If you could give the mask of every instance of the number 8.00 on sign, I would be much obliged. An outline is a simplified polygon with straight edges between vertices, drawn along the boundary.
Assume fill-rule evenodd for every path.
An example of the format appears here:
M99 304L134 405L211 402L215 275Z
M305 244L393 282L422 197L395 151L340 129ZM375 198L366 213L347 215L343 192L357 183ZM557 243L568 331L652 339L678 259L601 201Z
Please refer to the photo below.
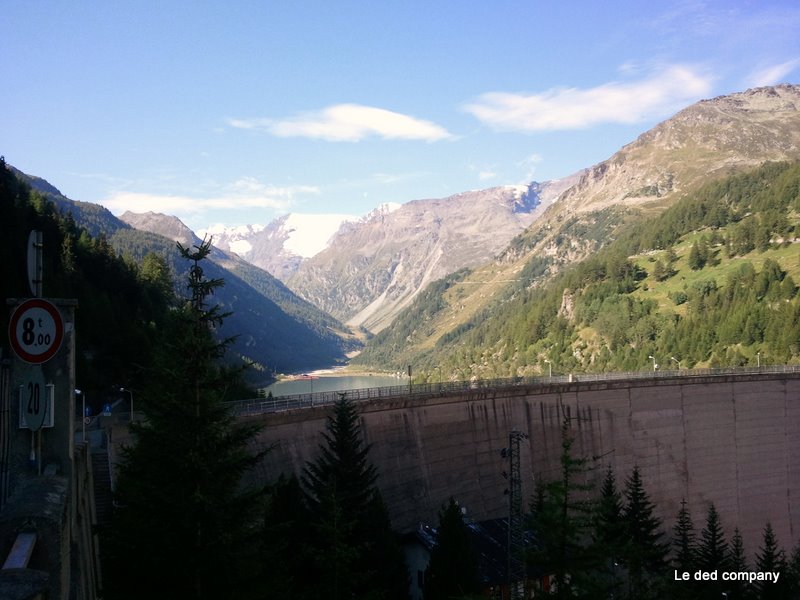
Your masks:
M53 304L43 299L36 298L24 301L12 314L9 326L9 336L14 353L24 361L33 364L41 364L51 359L58 351L62 343L64 331L63 320L59 311Z

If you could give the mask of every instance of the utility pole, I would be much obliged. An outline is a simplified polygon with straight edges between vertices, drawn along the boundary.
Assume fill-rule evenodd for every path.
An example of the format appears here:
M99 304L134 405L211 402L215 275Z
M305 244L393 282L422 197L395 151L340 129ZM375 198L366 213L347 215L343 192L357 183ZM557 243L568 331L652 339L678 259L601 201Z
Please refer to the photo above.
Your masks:
M521 599L524 591L525 571L525 549L522 505L523 501L520 459L520 448L522 439L528 439L528 435L520 431L512 430L509 435L509 445L501 451L501 456L508 459L508 472L503 474L509 479L509 487L506 491L509 498L508 537L507 554L508 562L507 569L510 600L516 600Z

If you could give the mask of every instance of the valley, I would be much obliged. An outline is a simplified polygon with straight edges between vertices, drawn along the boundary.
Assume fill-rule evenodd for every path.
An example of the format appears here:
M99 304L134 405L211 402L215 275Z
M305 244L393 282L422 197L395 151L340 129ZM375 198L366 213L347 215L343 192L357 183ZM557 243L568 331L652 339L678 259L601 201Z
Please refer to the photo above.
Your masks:
M280 372L300 372L346 364L392 373L413 364L419 381L444 371L446 380L539 375L546 364L564 371L642 368L650 354L676 352L664 339L677 322L691 317L694 289L711 280L717 291L747 263L757 275L775 263L788 310L798 303L790 288L800 275L795 252L799 221L791 169L759 165L800 159L800 86L782 85L701 101L644 133L607 160L559 180L465 192L448 197L381 206L364 216L287 214L266 225L253 224L232 228L213 226L199 232L215 241L212 274L227 281L218 299L232 315L223 332L237 337L237 353L254 364L261 382ZM175 217L156 213L125 213L118 219L96 207L67 199L45 179L17 174L82 226L107 237L117 252L139 262L153 250L168 258L173 271L178 272L173 243L196 244L201 239ZM764 339L706 340L703 352L684 352L687 365L725 366L759 357L792 361L797 351L778 352ZM689 268L689 253L700 239L712 256L702 268ZM766 198L771 177L784 177L786 192ZM741 235L760 236L751 248L730 250ZM605 285L600 305L586 312L586 301ZM758 312L762 337L774 308ZM635 336L613 334L619 326L633 331ZM737 173L757 173L742 184Z

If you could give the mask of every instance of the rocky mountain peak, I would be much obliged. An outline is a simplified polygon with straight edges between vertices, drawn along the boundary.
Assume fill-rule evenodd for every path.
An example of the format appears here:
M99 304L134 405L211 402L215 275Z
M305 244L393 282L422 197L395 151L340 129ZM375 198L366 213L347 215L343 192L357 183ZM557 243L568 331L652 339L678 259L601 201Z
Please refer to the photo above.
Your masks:
M184 246L195 243L197 237L181 220L174 216L154 212L150 211L145 213L135 213L127 211L118 217L124 222L134 228L139 230L157 234L180 243Z
M331 239L326 249L304 262L287 282L292 289L311 302L350 324L378 331L390 324L393 319L428 283L464 267L474 266L492 259L516 235L530 225L563 190L574 182L574 178L568 181L516 186L503 186L460 193L444 198L415 200L399 206L391 205L379 207L361 220L345 223Z
M766 161L794 160L800 156L800 121L797 110L800 105L800 85L781 85L755 89L701 101L690 106L642 135L608 159L588 169L578 184L564 196L570 210L581 212L598 210L614 204L635 205L661 199L674 193L682 192L711 177L720 176L742 168L754 167Z

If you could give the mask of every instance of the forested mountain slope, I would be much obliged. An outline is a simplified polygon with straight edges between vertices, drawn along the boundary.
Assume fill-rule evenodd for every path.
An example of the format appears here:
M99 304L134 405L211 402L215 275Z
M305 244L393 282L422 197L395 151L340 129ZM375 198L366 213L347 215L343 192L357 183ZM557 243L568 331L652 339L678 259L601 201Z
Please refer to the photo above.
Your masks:
M29 232L35 229L43 232L43 287L45 298L77 298L76 323L76 382L86 392L89 402L101 400L99 394L123 385L130 386L149 368L153 349L158 342L159 331L172 300L172 283L162 262L152 257L140 268L119 258L103 236L92 237L69 216L63 216L52 202L17 178L0 157L0 260L3 275L0 279L0 295L4 298L25 298L31 295L27 282L26 251ZM1 345L5 357L9 356L8 325L8 309L0 312Z
M267 273L235 257L221 251L216 251L206 267L210 277L223 279L226 285L219 289L214 299L223 309L232 313L223 326L221 335L238 336L229 353L254 364L248 376L255 382L264 382L275 372L289 372L329 366L345 359L345 354L357 345L342 324L298 297ZM71 201L43 179L24 175L10 167L7 172L21 189L36 186L32 194L38 206L52 202L54 219L59 213L64 215L65 227L74 229L82 245L99 244L103 252L113 257L124 256L134 270L150 253L163 258L175 283L175 293L185 297L184 283L187 265L181 260L173 239L133 228L103 208L90 203ZM9 248L9 253L22 253L12 259L25 267L24 242L16 249ZM190 245L198 241L184 225L187 235L177 238ZM91 306L97 299L93 296L83 303ZM57 252L59 242L49 251ZM107 292L97 292L101 298ZM19 193L27 197L28 191ZM88 278L93 272L83 274Z
M529 288L518 285L505 301L480 314L465 325L439 337L433 346L412 351L395 336L378 336L364 351L362 361L393 365L413 361L431 371L437 367L454 378L523 375L548 373L548 360L555 373L652 368L652 355L661 369L732 365L800 362L800 304L796 282L800 280L800 164L777 163L706 185L652 219L625 226L616 240L588 258L558 274L546 284ZM417 324L406 340L430 324L434 318L456 310L458 299L452 281L444 280L424 295L399 321Z
M750 169L769 160L800 161L800 86L785 85L762 88L696 103L646 133L607 160L586 171L579 183L565 192L530 228L513 240L498 259L437 283L419 296L420 301L394 322L392 331L382 332L357 360L362 363L395 367L412 362L434 363L440 360L440 348L460 345L464 335L490 318L499 327L493 316L576 263L598 252L635 223L651 221L676 202L692 197L701 186ZM480 361L485 371L496 358Z

